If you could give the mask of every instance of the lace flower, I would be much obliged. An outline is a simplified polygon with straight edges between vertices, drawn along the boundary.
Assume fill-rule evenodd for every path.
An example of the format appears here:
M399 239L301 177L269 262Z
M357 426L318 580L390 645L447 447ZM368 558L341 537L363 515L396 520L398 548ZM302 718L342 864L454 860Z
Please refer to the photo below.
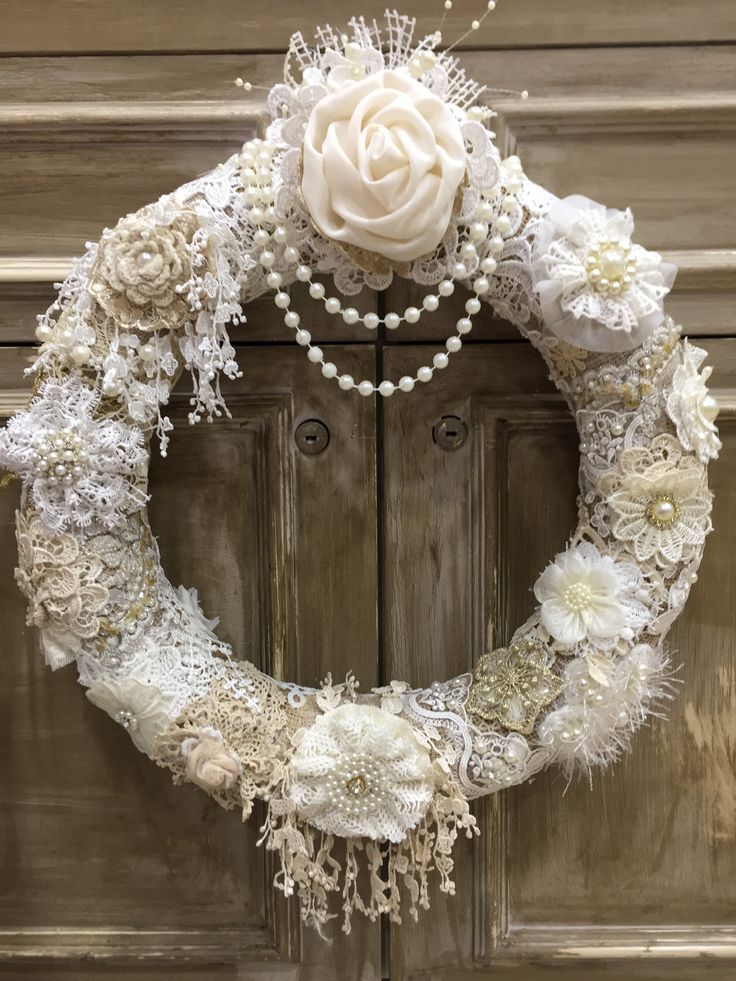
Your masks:
M634 225L631 212L609 209L582 196L574 195L553 204L537 233L532 254L532 272L545 323L553 333L574 346L593 351L609 352L630 350L638 346L663 320L663 298L670 291L677 267L662 260L661 256L631 242Z
M193 274L196 256L196 266L205 267L209 264L208 254L194 250L191 243L199 226L194 215L181 213L164 200L155 206L127 216L102 239L90 282L90 291L106 314L131 327L145 331L177 327L183 320L192 318L192 311L182 295Z
M711 367L704 368L701 374L698 370L707 356L705 351L689 344L685 340L681 349L681 361L674 373L672 389L667 399L667 413L676 425L678 438L687 451L694 452L704 464L717 457L722 445L714 422L718 412L718 403L708 390L706 383L712 372Z
M118 526L126 515L142 508L147 500L145 489L147 453L143 431L118 421L95 417L100 400L99 392L85 384L77 375L62 381L46 380L28 410L12 417L0 435L0 465L19 474L30 484L33 503L49 528L59 532L71 525L87 526L96 519L109 529Z
M704 543L705 537L712 527L710 518L712 496L707 486L704 467L693 457L683 456L678 442L669 434L659 434L648 447L631 447L622 451L617 471L602 478L601 487L612 516L611 529L616 538L625 543L639 563L654 560L657 565L664 567L692 558L696 548Z
M16 518L16 532L19 556L16 577L19 587L29 600L27 622L41 629L41 642L46 662L54 669L64 666L80 652L83 641L95 638L100 630L99 618L109 600L109 591L102 581L103 561L83 550L74 535L59 533L51 537L40 518L32 512L28 514L18 511Z
M614 561L610 556L601 554L594 544L583 542L560 554L546 568L535 584L534 593L541 605L540 612L542 623L551 636L563 644L572 646L586 640L600 647L612 647L620 638L631 640L636 632L649 618L649 613L638 597L640 589L640 572L633 564Z
M289 796L302 819L327 833L345 837L362 837L399 842L421 821L432 799L436 781L435 769L428 752L410 722L373 706L346 704L320 715L311 727L300 731L295 738L296 748L289 767Z
M166 707L166 701L161 691L155 686L142 684L135 680L129 678L121 681L96 681L86 690L86 696L92 703L106 712L120 725L127 730L136 747L142 752L152 758L156 740L171 722Z

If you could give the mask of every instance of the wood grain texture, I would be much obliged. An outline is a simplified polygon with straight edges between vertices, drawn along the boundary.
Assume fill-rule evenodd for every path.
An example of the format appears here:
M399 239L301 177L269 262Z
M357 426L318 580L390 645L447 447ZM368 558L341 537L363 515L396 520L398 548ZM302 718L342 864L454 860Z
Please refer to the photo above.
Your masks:
M152 5L133 0L122 7L111 0L63 0L50 9L42 0L29 0L8 12L2 38L2 50L8 53L61 53L283 50L292 31L308 31L312 25L331 23L343 26L352 15L381 18L386 5L378 0L368 0L348 8L329 0L319 0L310 7L308 24L302 10L288 4L279 9L278 18L268 8L253 6L246 9L234 0L214 0L203 18L201 7L189 0L177 3L167 0ZM468 47L520 47L540 45L579 45L680 42L727 41L736 39L736 13L730 0L705 0L699 7L686 0L669 0L665 9L661 3L621 0L613 5L595 0L577 0L573 5L562 0L517 0L513 3L502 1L485 28L467 41ZM481 11L457 4L443 26L444 36L451 42L468 30L471 19ZM436 0L420 0L408 11L418 17L420 29L426 33L436 30L442 11Z
M15 640L0 666L0 738L6 747L0 766L0 834L4 850L4 879L13 889L0 892L0 960L38 964L76 961L230 963L230 977L266 976L269 961L295 962L289 977L336 979L354 976L335 965L335 954L358 954L355 978L378 976L379 942L377 927L358 921L349 944L339 936L332 948L310 934L301 938L294 904L284 904L272 890L273 862L256 846L259 816L243 825L236 814L223 812L194 787L173 787L169 775L151 765L109 719L87 702L71 670L49 673L36 649L34 632L23 625L25 602L12 583L15 560L13 521L17 484L0 491L0 567L5 585L0 594L0 629ZM314 369L296 347L251 350L240 358L246 376L228 387L233 419L219 427L186 426L187 395L172 400L177 427L165 468L157 459L152 468L151 522L171 581L197 585L206 611L221 616L221 635L233 643L236 652L278 675L315 685L331 669L338 678L352 668L368 686L377 683L375 418L372 403L358 398L336 405L325 386L311 386ZM27 389L21 374L28 350L0 348L0 412L19 409ZM306 418L321 418L331 429L330 447L317 457L307 457L294 447L293 429ZM355 376L373 376L373 353L369 348L341 347L334 353ZM330 509L325 509L323 489L329 488Z
M665 721L656 720L634 739L634 752L609 771L593 775L593 789L550 772L479 806L483 840L460 851L457 901L436 897L430 919L392 936L392 978L431 978L442 964L442 977L506 978L511 970L525 979L543 978L558 964L565 977L649 978L649 957L670 977L700 978L698 963L721 978L736 970L736 930L733 920L733 884L736 873L735 775L734 771L736 684L730 654L736 623L734 604L713 602L736 591L729 516L736 505L732 474L736 465L736 342L727 339L709 343L713 389L722 401L723 456L712 469L717 534L709 542L699 581L669 640L681 690ZM468 349L415 400L391 401L386 409L385 455L386 577L387 674L421 684L438 673L465 670L483 647L483 617L492 618L496 643L503 644L533 608L532 584L574 527L576 436L559 400L538 374L538 356L526 345L480 345ZM470 441L460 451L445 453L431 442L432 420L445 413L461 416L470 426ZM423 349L400 348L383 355L394 372L402 373Z

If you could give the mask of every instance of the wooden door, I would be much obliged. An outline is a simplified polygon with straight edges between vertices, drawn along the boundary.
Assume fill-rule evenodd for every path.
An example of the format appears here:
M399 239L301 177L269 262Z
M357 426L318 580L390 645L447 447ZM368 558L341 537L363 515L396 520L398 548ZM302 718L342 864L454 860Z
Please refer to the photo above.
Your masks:
M270 861L255 846L258 826L221 811L195 788L176 788L85 700L69 668L53 675L43 667L13 579L15 486L0 490L0 836L3 857L0 896L0 978L40 981L216 981L263 978L377 979L542 978L736 978L736 733L734 509L736 505L736 182L734 166L736 11L732 0L619 0L504 0L466 58L468 72L491 85L530 89L530 100L500 105L499 141L522 156L529 175L561 195L576 191L636 213L640 240L676 259L681 269L669 310L711 351L724 450L713 469L716 530L685 613L671 637L682 688L669 716L635 738L635 753L587 787L548 774L476 805L483 836L459 854L457 897L432 896L432 911L400 927L356 922L351 936L327 944L300 927L295 908L272 893ZM223 636L259 665L307 683L354 669L364 688L396 676L420 685L468 669L482 649L489 619L501 644L531 608L530 585L573 527L577 451L573 428L534 351L490 315L432 386L382 403L341 396L318 378L264 304L255 304L238 342L244 377L228 389L234 419L218 427L177 428L168 460L154 463L152 519L172 581L198 586L207 613L221 615ZM262 103L230 86L236 74L266 83L276 79L287 34L306 25L304 10L291 2L278 11L215 0L206 9L192 2L28 1L6 10L0 46L0 414L22 407L35 320L74 253L104 225L223 159L260 126ZM332 323L312 330L354 377L396 376L425 360L448 330L430 321L366 344L358 329ZM303 421L318 420L329 430L329 446L320 454L303 453L294 436ZM307 15L316 23L383 11L378 1L352 11L321 1ZM451 38L477 11L457 1L444 31ZM384 298L361 300L397 309L417 295L398 285ZM446 418L459 436L450 450L435 435ZM440 4L414 5L429 30Z

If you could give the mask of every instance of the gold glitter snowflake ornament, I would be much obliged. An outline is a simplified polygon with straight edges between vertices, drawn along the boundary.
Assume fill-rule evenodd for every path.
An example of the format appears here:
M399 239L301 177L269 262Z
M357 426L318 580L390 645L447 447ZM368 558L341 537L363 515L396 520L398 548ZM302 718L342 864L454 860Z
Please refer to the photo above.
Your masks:
M497 649L483 655L476 668L467 706L468 713L480 717L489 722L499 722L508 729L527 735L531 734L537 718L544 707L556 699L562 691L562 682L546 665L546 654L542 645L533 641L521 641L504 648Z

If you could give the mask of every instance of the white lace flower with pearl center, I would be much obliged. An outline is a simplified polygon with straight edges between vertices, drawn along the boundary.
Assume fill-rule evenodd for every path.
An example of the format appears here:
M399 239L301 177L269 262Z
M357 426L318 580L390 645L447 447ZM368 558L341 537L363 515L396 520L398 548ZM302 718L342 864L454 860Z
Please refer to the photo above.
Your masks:
M721 444L715 422L719 409L717 401L709 392L706 383L712 372L712 367L705 367L701 373L699 369L707 355L705 351L684 341L681 350L681 361L674 373L672 390L667 399L667 412L677 428L677 435L684 448L695 453L703 463L716 458L721 448Z
M535 584L534 593L541 605L540 614L542 623L552 637L563 644L571 646L587 641L601 648L610 648L620 639L631 640L638 629L646 623L651 615L641 600L640 571L633 564L614 561L610 556L604 555L591 543L584 542L560 554L544 571Z
M313 724L295 736L296 749L289 766L289 797L301 817L322 831L344 837L361 837L399 842L421 821L433 796L435 785L435 768L427 749L410 723L394 714L372 706L348 704L323 713Z
M654 438L649 447L630 447L621 452L618 470L602 479L602 489L612 515L611 526L614 535L628 546L638 562L652 561L664 568L692 558L697 547L702 545L711 527L712 496L707 486L705 469L695 457L684 456L678 442L667 433Z
M586 350L608 352L629 350L641 344L663 320L663 298L670 291L677 267L664 261L658 253L648 251L631 241L634 228L631 212L609 209L583 196L575 195L554 203L543 222L534 242L532 271L543 317L550 330L565 341Z
M126 515L137 511L146 504L145 481L147 455L144 435L141 430L118 421L95 418L100 399L99 391L88 386L79 377L73 376L62 382L51 380L45 382L27 410L12 417L4 430L0 431L0 465L19 474L29 485L33 503L47 526L54 531L61 531L71 526L89 526L95 519L109 528L119 525Z

